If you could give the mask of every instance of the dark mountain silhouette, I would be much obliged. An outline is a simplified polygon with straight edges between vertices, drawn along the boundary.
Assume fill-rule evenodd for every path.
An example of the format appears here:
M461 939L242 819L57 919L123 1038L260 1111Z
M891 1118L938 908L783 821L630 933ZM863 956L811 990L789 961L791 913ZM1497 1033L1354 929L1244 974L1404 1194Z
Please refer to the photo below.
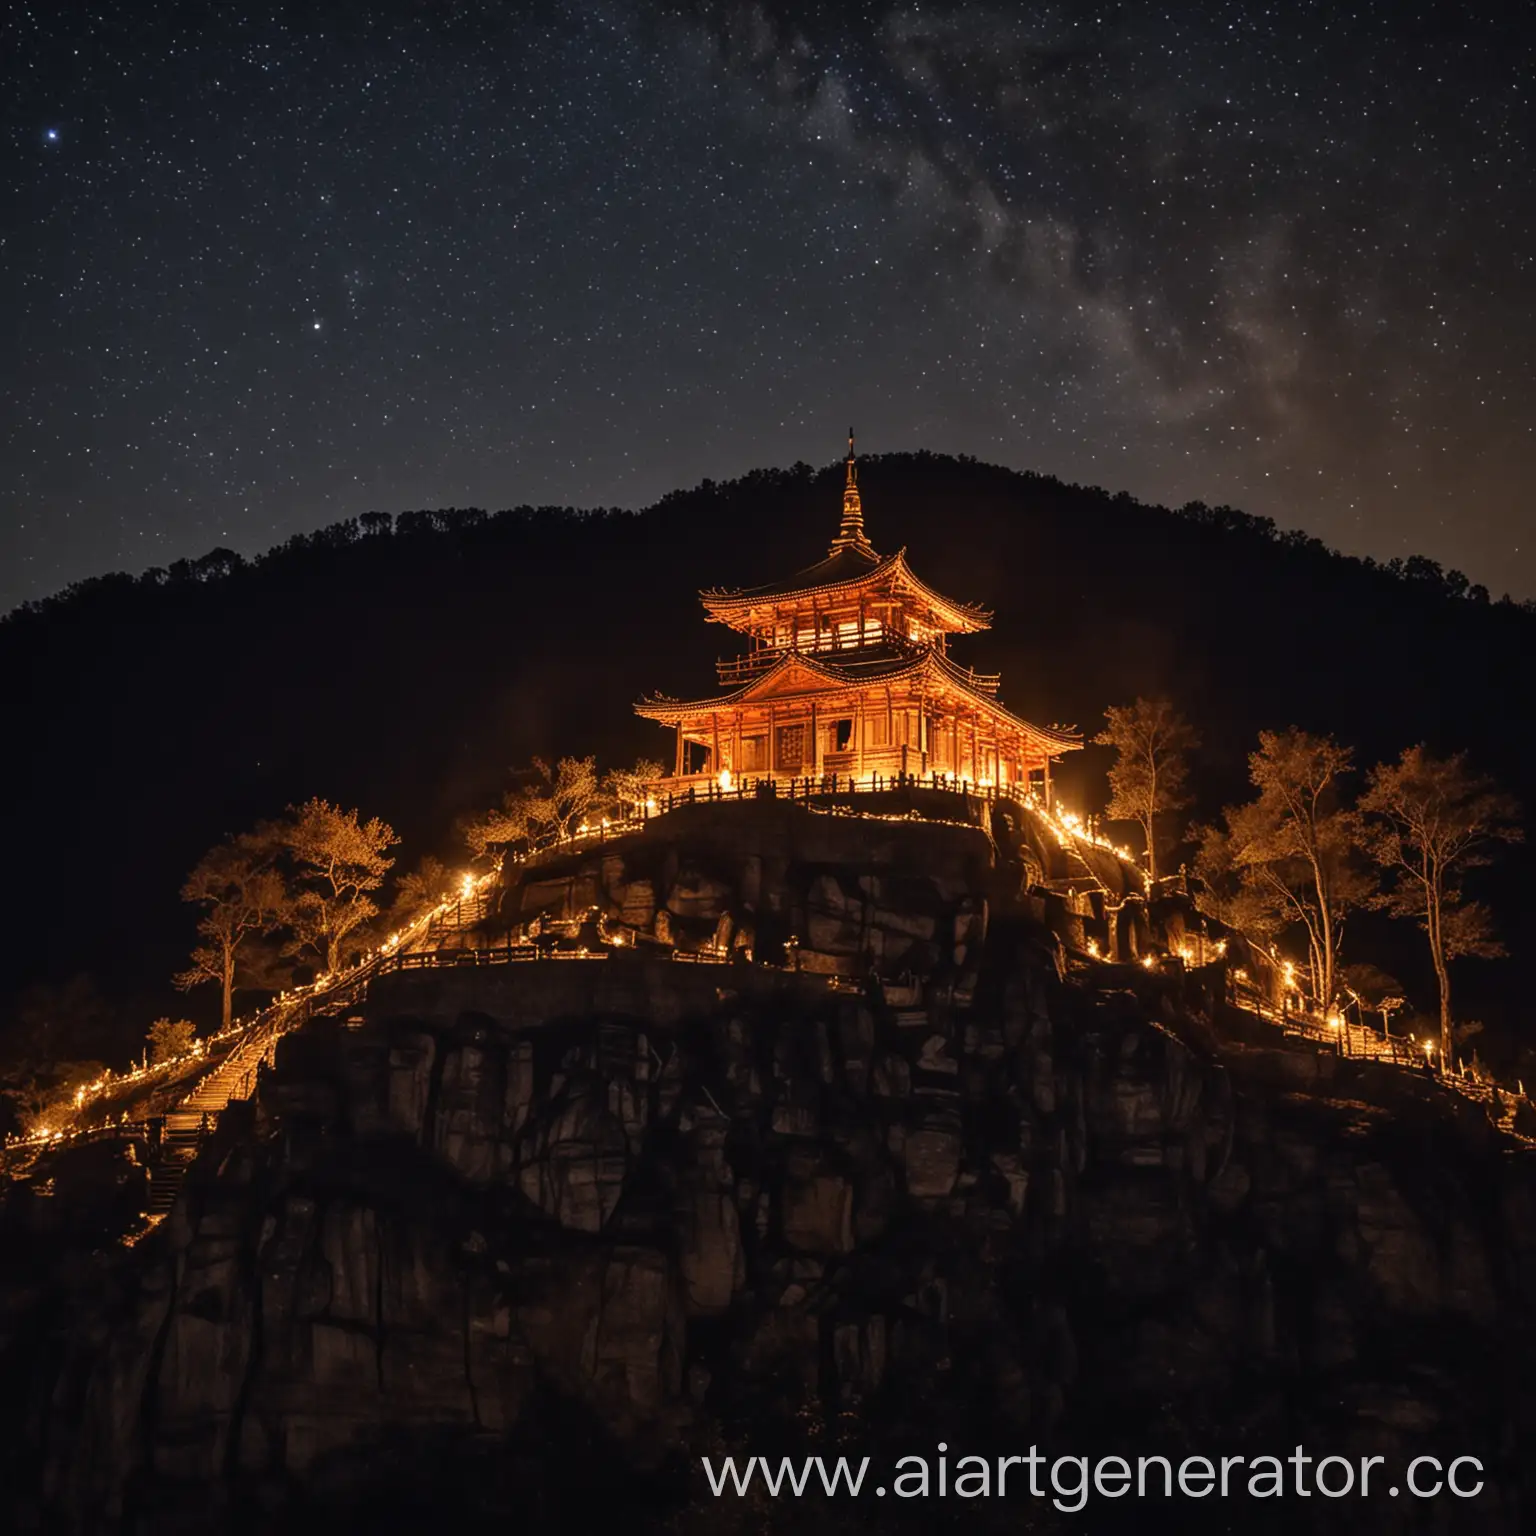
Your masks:
M768 581L817 560L837 526L841 469L800 466L672 494L642 513L529 508L372 514L297 538L250 563L225 550L138 577L104 576L17 611L0 624L0 683L12 723L6 845L16 894L0 967L0 996L86 972L141 1023L169 1003L165 978L183 962L193 918L177 897L184 873L212 841L316 794L383 816L405 835L404 862L431 851L455 858L453 823L498 794L509 766L539 755L596 753L606 764L668 754L666 734L633 716L631 703L649 690L708 691L715 654L733 651L735 636L704 626L697 589ZM1530 805L1536 609L1489 595L1423 558L1380 566L1225 507L1169 509L971 461L918 453L868 458L861 470L869 535L882 552L906 544L916 567L938 589L996 610L995 629L956 648L961 658L1003 673L1002 698L1025 717L1097 730L1105 704L1166 693L1204 735L1195 777L1204 815L1245 793L1246 756L1259 729L1297 724L1353 743L1363 767L1415 741L1462 750ZM1507 939L1518 942L1533 918L1528 848L1491 873L1485 887ZM1515 961L1469 965L1459 996L1493 1026L1514 1020ZM1060 776L1065 799L1089 810L1103 805L1104 750L1075 754ZM1365 925L1402 976L1418 984L1416 936Z

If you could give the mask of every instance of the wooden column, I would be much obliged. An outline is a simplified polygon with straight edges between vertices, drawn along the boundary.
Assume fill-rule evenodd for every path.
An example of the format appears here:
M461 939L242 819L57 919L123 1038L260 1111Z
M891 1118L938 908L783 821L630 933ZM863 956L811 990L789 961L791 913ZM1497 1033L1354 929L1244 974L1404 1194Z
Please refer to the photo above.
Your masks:
M770 774L776 771L778 764L776 718L776 706L770 700L768 718L768 745L767 754L768 770Z
M855 706L854 731L855 764L854 773L856 777L862 774L864 768L865 748L865 721L864 698L861 693L857 698ZM861 608L860 629L862 639L863 621Z
M732 771L736 776L739 784L742 771L741 711L737 709L733 714L732 759L731 763Z
M683 725L680 717L677 725L676 748L675 776L680 778L683 772L684 760L684 744Z
M718 712L712 712L711 719L713 743L712 748L712 769L717 777L723 766L721 759Z
M810 704L810 721L809 725L810 743L810 752L808 773L814 776L820 772L820 754L817 707L814 697Z

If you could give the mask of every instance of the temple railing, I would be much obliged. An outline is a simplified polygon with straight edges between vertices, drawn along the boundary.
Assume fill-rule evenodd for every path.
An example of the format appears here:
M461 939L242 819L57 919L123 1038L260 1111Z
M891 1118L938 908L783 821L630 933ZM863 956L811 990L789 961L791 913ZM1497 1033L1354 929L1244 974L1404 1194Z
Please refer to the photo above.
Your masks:
M776 798L804 803L826 798L886 794L903 789L952 795L963 801L988 804L1009 803L1037 811L1042 807L1019 786L985 783L936 771L921 774L869 772L860 774L834 769L817 774L791 774L779 772L755 772L721 783L718 774L673 775L651 783L650 817L692 804Z

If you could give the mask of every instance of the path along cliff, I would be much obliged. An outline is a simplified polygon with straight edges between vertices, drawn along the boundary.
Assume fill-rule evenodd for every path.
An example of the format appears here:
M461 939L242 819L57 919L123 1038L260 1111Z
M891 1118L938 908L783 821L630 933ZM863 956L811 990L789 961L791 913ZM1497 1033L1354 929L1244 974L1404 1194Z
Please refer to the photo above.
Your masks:
M403 966L374 980L355 1012L320 1018L282 1038L251 1099L226 1110L161 1226L135 1248L26 1231L27 1213L7 1207L5 1479L18 1529L153 1532L419 1528L423 1519L550 1528L598 1517L622 1494L630 1527L710 1530L958 1520L985 1528L1067 1528L1048 1504L765 1504L703 1497L696 1456L815 1449L893 1457L904 1448L1225 1454L1474 1455L1489 1469L1483 1494L1463 1507L1311 1500L1311 1529L1528 1529L1536 1188L1528 1155L1428 1076L1299 1047L1228 1001L1224 969L1099 962L1083 948L1084 921L1039 894L1040 868L994 826L838 816L775 805L668 818L643 834L514 875L467 954L485 957L533 924L568 944L521 963ZM1179 1529L1230 1529L1235 1510L1182 1502L1151 1514ZM1146 1507L1100 1507L1092 1529L1148 1528ZM1294 1527L1294 1506L1241 1510L1248 1529ZM607 944L581 955L584 922Z

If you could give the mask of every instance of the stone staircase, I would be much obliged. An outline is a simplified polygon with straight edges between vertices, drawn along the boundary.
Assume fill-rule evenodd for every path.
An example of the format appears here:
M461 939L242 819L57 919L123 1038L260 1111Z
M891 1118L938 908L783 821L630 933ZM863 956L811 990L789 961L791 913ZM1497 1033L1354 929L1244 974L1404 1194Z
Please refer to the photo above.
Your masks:
M297 1023L304 1010L295 1009L288 1015L281 1015L243 1038L220 1064L198 1081L192 1091L165 1115L158 1155L151 1167L148 1215L154 1220L166 1215L173 1205L188 1168L195 1158L204 1136L232 1100L247 1098L254 1089L257 1072L264 1061L270 1063L278 1040L290 1023Z
M448 934L461 933L477 926L486 919L489 905L486 893L478 889L470 894L459 898L440 914L434 916L429 923L426 932L426 941L430 942Z

